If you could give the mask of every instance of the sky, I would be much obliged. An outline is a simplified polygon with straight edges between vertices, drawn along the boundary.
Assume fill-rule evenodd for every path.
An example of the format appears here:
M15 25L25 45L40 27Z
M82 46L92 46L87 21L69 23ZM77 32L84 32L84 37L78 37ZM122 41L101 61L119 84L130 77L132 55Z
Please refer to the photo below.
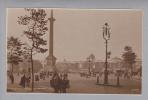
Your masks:
M142 11L138 10L101 10L93 9L95 10L81 9L53 9L54 17L56 20L54 23L54 55L57 59L57 61L62 61L65 59L68 61L84 61L90 54L94 54L96 58L96 60L104 60L105 58L105 40L103 39L102 30L103 25L107 22L111 28L110 33L111 31L111 37L109 41L108 42L108 51L111 51L111 58L118 57L122 58L121 57L124 51L124 47L127 45L132 47L133 51L137 54L137 58L142 58L142 21L143 15ZM13 36L16 37L25 42L29 40L23 35L24 26L19 25L17 22L19 16L22 16L26 14L26 13L23 8L10 8L8 9L7 10L7 37ZM48 56L48 50L46 53L42 54L38 54L34 55L34 59L43 60ZM47 18L51 17L50 16L51 9L44 8L47 14ZM44 37L45 40L49 41L49 30L46 35ZM44 48L49 48L48 43L46 47ZM49 21L48 23L48 28L49 26Z

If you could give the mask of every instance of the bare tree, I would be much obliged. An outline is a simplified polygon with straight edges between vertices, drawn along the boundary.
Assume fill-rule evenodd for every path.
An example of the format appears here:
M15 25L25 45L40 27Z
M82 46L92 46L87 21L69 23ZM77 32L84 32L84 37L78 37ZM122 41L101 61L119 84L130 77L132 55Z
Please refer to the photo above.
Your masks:
M29 44L32 44L29 46L30 54L29 52L30 56L31 64L32 73L31 71L32 75L32 93L34 90L34 70L33 55L37 53L44 53L48 50L42 47L45 45L47 45L47 41L43 39L43 37L46 33L48 29L47 27L47 23L48 21L46 17L47 14L46 13L44 9L25 9L26 13L26 15L18 17L18 22L21 26L22 25L26 26L26 30L23 31L24 35L28 38L29 42Z

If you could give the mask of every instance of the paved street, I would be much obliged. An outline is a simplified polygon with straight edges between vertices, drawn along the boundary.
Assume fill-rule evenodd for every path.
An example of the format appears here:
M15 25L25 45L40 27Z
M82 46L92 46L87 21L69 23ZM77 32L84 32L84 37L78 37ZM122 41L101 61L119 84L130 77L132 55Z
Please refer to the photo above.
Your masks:
M67 92L70 93L88 93L105 94L139 94L141 89L141 84L140 80L131 80L131 81L123 79L120 80L120 85L122 86L117 87L116 85L116 81L115 79L109 80L109 84L112 86L96 85L96 77L92 77L88 78L84 77L80 77L80 75L78 74L69 74L70 84L70 88L67 89ZM53 89L50 86L50 82L49 84L50 78L47 78L44 80L41 79L39 82L35 82L35 92L42 92L49 93L53 93ZM7 83L8 88L8 92L31 92L31 88L29 87L24 88L19 85L20 77L16 75L15 78L15 84L11 85L8 78L8 85ZM103 84L103 78L100 78L100 84Z
M137 94L141 93L141 80L134 80L120 79L120 85L122 86L117 87L116 85L116 81L115 79L111 79L111 77L108 78L110 79L109 82L110 86L98 85L96 85L96 77L92 77L88 78L84 77L80 77L80 75L78 74L69 74L68 79L69 77L70 83L70 88L67 89L67 92L70 93L91 93L100 94ZM35 91L33 92L38 92L53 93L53 89L50 87L50 83L49 82L51 77L44 80L41 79L39 82L35 82ZM15 84L11 85L8 78L8 89L6 89L10 92L30 92L31 90L31 88L29 87L24 88L18 85L20 80L20 76L15 75ZM103 84L103 78L104 77L100 78L100 84Z

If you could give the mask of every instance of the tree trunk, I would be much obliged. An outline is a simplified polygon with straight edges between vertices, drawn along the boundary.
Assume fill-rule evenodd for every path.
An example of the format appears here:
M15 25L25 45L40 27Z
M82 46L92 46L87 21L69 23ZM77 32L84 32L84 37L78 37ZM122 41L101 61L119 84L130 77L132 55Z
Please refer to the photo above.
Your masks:
M133 64L131 64L131 80L133 76Z
M13 62L11 65L11 72L13 75Z
M130 70L130 65L131 64L127 63L127 79L130 80L131 78L131 73L130 75L131 70L130 72L131 68Z
M33 62L32 53L32 49L31 52L31 63L32 75L32 93L34 90L34 73Z
M13 70L13 65L12 63L11 70L11 78L10 76L11 80L12 85L14 82Z

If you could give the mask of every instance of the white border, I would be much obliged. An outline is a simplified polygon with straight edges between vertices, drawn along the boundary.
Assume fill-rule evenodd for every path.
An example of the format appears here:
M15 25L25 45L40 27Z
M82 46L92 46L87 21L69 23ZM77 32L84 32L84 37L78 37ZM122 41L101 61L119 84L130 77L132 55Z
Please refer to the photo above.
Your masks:
M30 7L35 8L33 7L50 8L85 8L90 9L88 8L94 9L99 8L113 8L111 9L117 8L121 8L125 9L130 8L139 9L143 9L144 11L144 18L148 18L148 8L147 4L148 4L147 0L109 0L111 1L106 0L102 1L103 0L43 0L39 2L32 2L35 1L40 1L38 0L14 0L1 0L0 3L0 12L2 12L2 15L0 15L0 60L0 75L0 100L33 100L48 99L52 99L56 100L58 99L62 100L69 99L75 100L76 99L82 99L86 100L93 99L103 99L123 100L127 99L132 100L146 100L148 97L147 92L148 94L148 80L146 79L148 75L147 70L148 72L148 64L146 61L148 58L148 57L145 56L148 54L146 51L148 51L148 47L146 46L146 42L148 42L147 36L146 32L148 32L148 25L146 22L148 19L142 19L145 20L143 30L144 28L143 39L143 48L144 46L143 53L143 64L142 68L143 72L142 89L142 94L141 96L121 95L98 95L86 94L88 95L82 94L50 94L42 94L38 93L34 95L34 93L24 94L25 93L18 94L20 95L14 94L16 95L10 94L8 95L6 92L6 88L4 87L6 83L4 81L5 70L6 62L4 56L5 58L6 53L5 51L6 45L5 41L6 37L5 33L6 33L5 27L6 25L6 21L5 23L6 17L6 8L21 7L21 8L26 7Z

